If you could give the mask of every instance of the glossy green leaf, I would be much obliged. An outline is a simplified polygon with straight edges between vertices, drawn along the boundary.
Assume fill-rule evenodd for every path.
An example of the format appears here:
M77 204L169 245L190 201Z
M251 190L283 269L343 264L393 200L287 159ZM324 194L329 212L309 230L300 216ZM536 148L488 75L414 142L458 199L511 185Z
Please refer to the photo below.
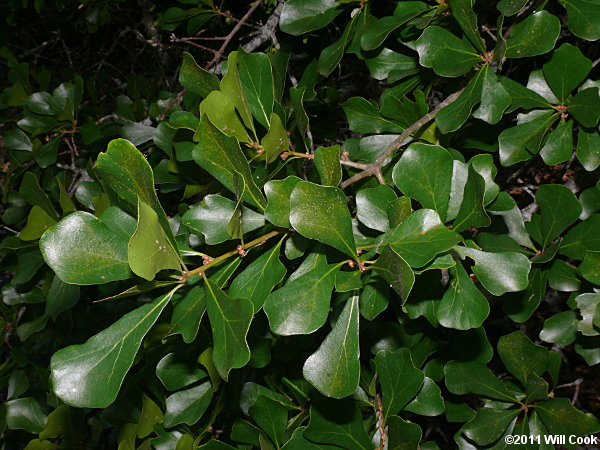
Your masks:
M206 287L208 291L206 298L206 305L213 336L213 361L220 376L227 381L231 369L240 368L247 364L250 358L250 352L246 338L254 313L252 303L245 299L232 299L210 280L205 278Z
M484 208L484 200L486 185L484 178L476 171L473 165L469 165L468 174L464 188L464 192L458 213L454 221L453 228L454 232L461 232L467 229L472 228L486 227L490 225L491 221Z
M249 414L263 431L264 431L274 444L279 448L283 440L287 424L287 408L276 401L266 396L260 395L249 409Z
M498 353L506 368L525 386L527 385L530 380L538 375L542 375L546 370L548 366L548 351L544 348L534 344L520 331L517 331L503 336L499 339L497 347Z
M531 158L539 149L539 143L550 127L557 120L557 115L548 110L539 114L534 120L506 129L499 134L498 138L501 164L506 167ZM532 144L534 149L530 152L527 147Z
M579 290L581 286L581 281L577 275L577 269L569 265L565 262L558 259L553 262L548 271L548 284L553 289L564 292L574 292Z
M180 257L169 244L166 235L160 225L158 216L154 210L139 198L138 211L138 224L135 232L129 241L128 246L128 258L131 269L135 274L149 280L153 280L157 272L168 269L177 270L181 270Z
M55 276L47 295L45 307L45 314L55 320L60 313L71 308L79 301L80 295L80 287L75 285L65 283L57 276Z
M215 75L199 67L190 53L184 52L182 64L179 76L179 81L182 86L192 92L204 97L208 96L213 91L219 89L219 80Z
M555 16L544 10L533 13L513 27L512 27L509 38L506 42L506 52L505 56L508 58L521 58L539 55L549 52L553 49L560 32L560 20Z
M471 114L473 108L482 98L482 91L484 84L486 69L477 72L457 99L439 111L436 117L436 123L440 131L445 134L459 129L467 120Z
M529 0L501 0L496 7L503 15L508 17L513 15L520 11L527 2Z
M204 287L195 286L182 296L176 295L173 300L173 310L168 335L181 334L182 338L185 343L190 343L195 339L203 316L206 310L206 298L207 292Z
M203 115L206 114L211 123L226 135L235 137L239 142L250 142L251 140L241 120L238 118L234 102L228 95L218 90L214 90L200 103L200 110Z
M397 416L392 416L388 418L388 450L411 450L418 449L422 434L421 428L417 424L405 421L401 418ZM425 448L422 445L421 448Z
M600 39L600 6L593 0L558 0L566 8L568 15L568 22L569 28L575 35L584 39L592 41Z
M342 179L342 168L340 162L340 147L336 145L337 146L326 147L319 147L315 150L314 157L314 163L320 177L321 185L326 186L338 186Z
M426 209L420 209L411 214L397 227L386 232L382 238L382 243L387 243L408 262L411 267L422 267L434 258L436 254L446 251L462 240L461 236L445 227L434 210Z
M579 266L579 270L583 278L592 283L600 286L600 251L587 251L584 258L583 263Z
M359 305L358 296L353 296L347 302L331 331L316 351L306 361L303 367L303 375L320 393L333 398L342 398L353 394L357 389L360 375L359 342Z
M375 57L366 59L366 63L370 71L372 77L378 80L383 80L387 79L387 83L391 83L415 74L419 72L418 60L414 57L395 52L387 48L383 48ZM384 109L382 105L382 110Z
M554 165L569 160L573 152L573 121L569 121L561 120L556 128L551 132L548 135L547 141L540 150L540 154L547 165Z
M482 54L486 52L485 44L479 33L479 28L477 22L477 17L473 10L473 4L472 0L452 0L450 3L451 11L452 15L459 24L470 43Z
M371 321L387 308L389 300L389 288L387 283L379 277L371 276L364 285L364 287L360 293L359 302L361 315L367 320Z
M268 132L263 138L261 142L265 155L267 163L274 162L281 153L289 150L288 136L285 128L280 118L277 114L273 113L270 118L270 126Z
M169 293L128 313L104 330L89 339L85 343L64 348L55 353L51 360L51 380L54 393L67 404L78 407L105 408L115 400L124 378L133 364L135 356L146 334L154 324L173 295L174 290Z
M461 362L457 361L451 361L445 365L444 370L446 386L450 392L460 395L471 393L480 395L505 402L517 402L508 391L503 383L490 371L486 365L478 361Z
M569 44L565 43L557 50L553 52L551 58L543 67L544 76L548 84L563 106L571 92L584 80L591 69L591 61L585 57L579 49Z
M174 391L190 385L208 376L206 372L197 366L195 362L186 359L174 353L167 353L158 363L156 367L156 374L164 386L170 391Z
M131 276L127 254L127 236L113 232L100 220L91 214L84 212L77 212L68 216L46 231L40 240L40 248L45 261L54 271L60 279L66 283L86 285L99 284L126 279Z
M472 259L475 263L472 269L476 277L489 292L496 296L500 296L507 292L516 292L524 290L528 285L528 277L531 267L531 263L525 255L514 252L485 252L467 247L456 247L458 252L467 256Z
M362 97L352 97L342 104L343 109L349 124L349 128L353 131L363 133L374 133L378 134L387 132L390 133L400 133L405 129L397 122L383 117L379 109L375 103Z
M388 217L388 208L392 202L398 199L393 189L386 185L381 185L374 188L368 188L360 190L356 195L357 217L359 221L369 228L384 232L390 229L390 225Z
M273 332L280 335L310 334L320 328L326 321L329 311L330 299L334 284L336 271L339 266L334 266L320 263L311 270L297 278L288 282L281 288L270 294L265 301L263 308L269 320L270 327Z
M568 310L555 315L545 320L543 328L540 332L539 338L546 342L562 345L570 345L575 339L578 327L578 321L577 314L572 310Z
M138 198L152 208L157 215L160 224L167 237L169 242L173 249L178 249L167 217L157 197L154 184L154 176L151 166L138 149L129 142L123 139L117 139L109 142L106 153L99 153L94 170L106 185L118 195L126 204L132 213L138 212Z
M597 232L600 226L600 215L594 214L571 229L565 236L559 249L559 253L579 260L583 260L587 251L600 251L600 236ZM569 207L574 209L577 205Z
M422 386L414 399L407 404L404 410L423 416L437 416L443 413L445 409L444 401L442 397L440 388L431 378L425 377Z
M353 37L357 19L361 16L362 13L357 13L347 24L340 38L332 44L322 50L318 60L318 70L320 74L326 77L330 75L340 63L346 49L350 43Z
M480 445L487 445L496 442L505 433L506 429L520 412L519 410L503 410L483 407L477 410L477 414L473 420L463 426L461 430L468 438Z
M265 216L268 221L277 226L288 228L291 226L289 221L290 211L290 196L297 183L301 181L298 177L291 176L281 180L273 180L266 183L264 187L268 202L265 212Z
M400 412L404 407L417 393L423 384L424 376L422 372L415 367L411 359L411 355L408 349L404 348L394 352L384 351L378 352L375 358L375 363L379 382L381 385L383 400L384 414L385 419Z
M36 205L37 206L33 206L28 216L26 225L19 234L19 238L24 241L31 241L39 239L47 229L56 223L56 220L47 214L44 209Z
M20 186L19 191L20 196L28 203L33 206L37 206L41 208L51 217L58 220L58 216L51 201L46 193L40 186L37 178L33 172L27 171L23 176L23 180Z
M576 121L585 127L594 127L597 125L600 118L600 98L599 91L597 87L585 89L575 94L567 108L567 111L572 114Z
M567 398L556 398L535 404L535 410L548 429L549 433L553 434L571 436L586 436L600 431L600 425L595 417L591 414L587 414L580 411L575 408ZM572 448L576 448L573 444L568 446Z
M306 238L318 240L337 249L357 260L356 247L353 234L350 214L347 208L346 197L341 189L334 187L327 187L314 184L309 182L301 181L295 185L290 198L290 222L293 228Z
M576 151L578 160L587 171L592 171L600 166L600 134L595 131L590 132L580 127L578 134Z
M3 415L5 416L5 422L8 429L15 430L21 429L34 434L40 433L44 428L48 419L37 400L32 397L24 398L7 401L4 405Z
M244 269L240 274L236 276L231 284L229 291L230 296L237 299L241 298L246 299L251 301L254 307L254 311L258 311L261 307L273 288L283 279L287 271L286 267L282 264L279 258L282 240L273 247L264 253Z
M333 445L344 448L350 448L360 450L371 450L373 447L371 440L365 431L360 410L355 402L351 399L343 400L321 399L317 399L311 404L310 411L310 421L307 428L304 432L304 436L311 441L321 444L326 444Z
M146 437L152 433L155 424L163 423L164 417L163 413L159 406L145 394L142 397L142 409L139 426L137 433L137 437L141 439Z
M425 67L432 68L438 75L448 77L456 77L467 73L473 66L481 61L481 60L475 49L468 43L460 39L446 29L436 26L429 26L415 42L415 49L419 54L419 63Z
M415 278L413 271L405 260L395 251L390 246L386 246L377 260L376 263L371 266L373 270L378 271L392 289L401 296L403 305L406 302L414 284Z
M457 263L455 266L449 269L451 279L449 287L438 306L436 313L439 323L444 327L462 330L467 330L473 328L479 328L487 317L490 311L490 307L488 301L473 283L469 276L461 264Z
M237 65L238 51L234 51L229 53L227 60L227 70L220 83L220 89L233 103L241 118L245 126L255 134L252 116L248 102L242 86Z
M389 220L389 228L395 228L399 226L412 212L411 202L410 198L403 196L393 201L388 204L387 212L387 216Z
M581 317L582 318L578 325L578 330L585 336L597 336L600 332L597 328L597 325L599 321L599 317L595 317L600 313L600 309L598 306L600 303L600 294L594 293L587 293L576 296L575 301Z
M336 17L342 10L339 4L334 0L289 0L285 5L281 13L280 22L280 27L282 31L294 35L298 35L324 27Z
M239 173L244 180L246 187L243 198L249 203L262 209L266 206L266 200L260 190L254 182L248 162L242 152L236 139L225 135L208 120L207 116L203 116L200 123L199 131L202 138L198 145L193 149L193 157L194 161L218 180L231 192L235 192L234 185L234 173Z
M484 121L490 124L495 124L499 122L507 108L511 105L512 99L510 94L499 79L499 78L492 70L488 64L482 70L484 73L483 83L481 93L481 101L478 109L473 112L473 117Z
M269 129L271 115L273 111L274 99L274 84L270 61L267 55L263 53L248 53L239 49L237 57L237 66L242 87L249 106L250 111L257 121L267 129Z
M166 400L166 412L164 418L164 423L166 427L170 427L180 424L194 425L206 410L210 404L212 398L213 388L209 380L199 385L170 395Z
M393 15L370 21L366 27L361 37L361 46L363 50L373 50L379 47L385 40L390 33L410 20L429 9L428 5L419 1L406 1L397 4L396 8Z
M562 185L541 185L536 194L536 201L541 209L542 213L541 220L541 232L542 240L540 243L544 249L570 225L578 218L582 210L582 206L572 192L566 187Z

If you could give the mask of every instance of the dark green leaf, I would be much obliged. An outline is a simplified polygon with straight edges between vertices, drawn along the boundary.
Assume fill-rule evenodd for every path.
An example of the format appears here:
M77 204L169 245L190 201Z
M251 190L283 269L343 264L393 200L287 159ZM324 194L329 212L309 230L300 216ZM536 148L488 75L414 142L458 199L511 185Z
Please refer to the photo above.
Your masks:
M363 133L374 133L378 134L387 132L392 133L400 133L405 129L397 122L383 117L376 104L362 97L352 97L342 104L343 109L349 124L349 128L353 131Z
M386 246L377 260L371 267L381 275L395 292L401 296L403 305L406 302L414 283L415 279L413 271L405 260L389 246Z
M265 153L267 163L274 162L281 153L289 150L289 144L286 130L280 118L277 114L273 113L270 118L270 126L268 131L261 141L261 144Z
M298 177L290 176L283 180L273 180L266 183L264 188L268 201L265 211L265 216L267 220L277 226L288 228L291 226L289 221L290 211L290 196L297 183L301 181Z
M405 1L397 4L394 14L380 19L374 19L369 22L361 37L361 46L363 50L373 50L379 47L385 40L390 33L413 18L429 9L428 5L419 1Z
M537 375L542 375L546 370L548 366L548 350L540 346L534 344L520 331L516 331L508 335L503 336L499 339L497 347L498 353L506 368L525 386Z
M577 275L577 269L569 265L565 262L561 260L555 260L548 271L548 284L553 289L564 292L574 292L579 290L581 286L581 281Z
M557 50L553 52L551 58L543 67L544 76L548 84L563 106L571 93L586 77L592 67L592 62L584 56L578 48L566 43Z
M594 214L571 229L566 235L562 242L559 253L579 260L583 260L587 251L600 251L600 236L597 232L600 226L600 215ZM574 209L577 205L573 205L569 207Z
M468 438L480 445L487 445L496 442L504 433L509 425L520 412L518 409L506 410L502 410L486 407L478 409L477 414L473 420L463 426L461 430Z
M384 232L390 229L388 214L388 208L390 204L398 198L393 189L386 185L381 185L374 188L368 188L358 191L356 196L357 214L357 218L366 226L373 229Z
M510 166L519 162L529 160L539 149L539 143L548 130L558 117L553 111L547 110L542 112L533 120L529 122L522 123L514 127L508 128L501 132L498 138L499 143L500 159L503 166ZM529 145L533 145L532 153L527 149Z
M184 52L182 65L180 70L179 79L180 84L190 91L195 93L203 97L205 97L213 91L219 89L219 80L215 75L199 67L191 54Z
M421 441L422 433L421 428L416 424L404 421L403 419L397 416L392 416L388 418L388 450L415 450L419 448L419 442ZM425 447L421 446L420 448L424 449Z
M506 43L506 52L505 56L508 58L521 58L539 55L549 52L553 49L560 32L560 20L555 16L544 10L542 10L530 15L525 19L517 24L511 29L509 38Z
M506 402L516 402L512 395L508 392L504 384L482 363L478 361L461 362L455 361L450 361L444 368L446 386L450 392L460 395L471 393Z
M485 43L479 34L479 30L477 22L477 17L472 8L472 0L451 0L450 5L452 14L462 29L470 43L482 54L486 52Z
M423 416L437 416L443 413L445 409L444 403L439 386L429 377L425 377L421 388L414 399L406 405L405 410Z
M567 109L579 123L585 127L594 127L597 125L600 118L600 97L598 87L594 87L579 91L573 98L567 108Z
M41 407L36 399L29 397L25 398L12 400L6 402L2 412L5 416L5 422L8 429L14 430L21 429L33 434L40 433L44 428L48 419Z
M481 102L479 108L473 112L473 117L484 121L490 124L495 124L499 122L503 115L506 109L510 106L513 101L510 94L498 77L487 64L483 70L484 74L483 84L481 94Z
M577 36L587 40L593 41L600 38L600 6L593 0L558 0L566 8L568 15L569 29Z
M266 396L260 395L249 409L250 415L259 426L275 444L278 449L281 445L287 424L287 408L279 403Z
M556 128L551 132L548 135L547 141L540 150L540 154L547 165L554 165L569 160L573 152L573 121L561 120Z
M579 321L576 312L571 310L554 315L546 320L539 336L544 342L555 343L561 345L570 345L575 339Z
M281 14L280 21L280 27L282 31L294 35L298 35L324 27L336 17L342 10L339 4L334 0L289 0L285 5Z
M170 391L174 391L190 385L208 376L206 372L198 367L195 361L188 360L174 353L169 353L160 360L156 367L156 374L164 386Z
M454 232L461 232L470 228L488 227L491 221L484 209L484 200L486 185L484 178L478 173L473 165L470 165L468 169L468 176L464 188L464 192L460 208L454 221L453 228Z
M273 112L274 98L274 84L270 61L267 55L263 53L247 53L240 49L237 56L237 65L243 90L252 114L260 124L269 129L271 114Z
M497 4L497 8L503 15L508 17L513 15L520 11L527 2L529 0L502 0Z
M195 424L206 410L210 404L212 397L213 390L210 381L206 381L198 386L171 394L166 400L166 412L164 418L164 423L166 427L170 427L183 423L191 426Z
M590 132L580 127L578 134L577 145L577 157L584 168L588 171L592 171L600 166L600 134L595 131Z
M540 243L544 249L570 225L577 220L582 211L582 206L572 192L566 187L562 185L541 185L536 194L536 201L542 211L541 220L541 232L542 240Z
M326 186L338 186L342 179L342 168L340 162L340 149L339 144L335 146L327 147L319 147L315 150L314 157L314 163L320 177L321 185Z
M436 123L440 131L445 134L459 129L468 119L474 106L481 100L486 70L479 70L469 82L465 89L458 98L447 106L440 110L436 117Z
M350 43L353 37L357 19L361 16L362 13L356 13L353 17L347 24L339 40L336 41L332 44L322 50L318 60L318 70L320 74L326 77L330 75L339 64L344 54L346 48Z
M45 309L45 314L55 320L61 312L71 308L78 302L80 295L80 290L79 286L64 283L58 276L55 276L49 291L47 295Z
M538 403L534 406L541 419L548 429L549 433L553 434L571 436L584 436L599 432L600 428L598 421L593 415L584 413L574 408L569 400L565 398L557 398ZM567 448L575 448L575 445L568 445Z
M372 77L378 80L383 80L387 79L387 83L392 83L406 77L413 75L419 71L418 62L416 58L395 52L387 48L383 48L375 57L366 59L366 63L370 71ZM382 105L382 110L384 109Z

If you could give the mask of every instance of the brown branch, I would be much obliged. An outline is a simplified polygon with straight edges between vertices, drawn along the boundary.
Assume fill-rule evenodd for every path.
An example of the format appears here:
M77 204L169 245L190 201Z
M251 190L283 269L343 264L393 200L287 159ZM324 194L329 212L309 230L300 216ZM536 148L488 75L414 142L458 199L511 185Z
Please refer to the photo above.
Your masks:
M456 100L463 92L465 88L463 88L458 91L450 95L433 110L422 117L404 130L397 139L392 142L378 157L373 163L365 164L363 170L341 183L340 187L344 189L354 183L366 177L374 175L382 185L386 183L382 174L382 168L386 159L390 157L394 152L401 147L403 142L412 134L417 131L427 123L435 118L438 112Z
M595 68L599 63L600 65L600 58L596 60L592 63L592 69Z
M287 157L292 156L299 157L307 159L314 160L314 154L308 153L304 153L292 151L288 151L281 154L282 159L286 159ZM350 161L346 159L340 159L339 161L341 165L352 167L357 169L366 170L369 166L369 164L361 163Z

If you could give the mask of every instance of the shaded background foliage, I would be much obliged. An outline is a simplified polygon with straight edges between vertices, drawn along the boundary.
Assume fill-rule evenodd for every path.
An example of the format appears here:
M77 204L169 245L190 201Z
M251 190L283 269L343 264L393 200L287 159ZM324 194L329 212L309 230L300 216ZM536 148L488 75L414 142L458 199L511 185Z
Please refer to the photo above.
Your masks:
M558 77L575 79L572 91L598 88L598 6L584 0L572 2L590 9L579 19L559 1L476 2L470 15L471 2L408 2L306 1L331 19L313 26L293 24L293 8L304 2L288 1L288 17L273 35L266 25L282 11L275 1L263 1L232 37L220 60L239 47L260 38L256 50L268 54L281 95L275 108L292 147L265 144L266 128L255 111L250 119L259 137L240 148L251 163L252 178L230 180L209 164L221 157L193 150L195 128L202 130L199 146L237 154L237 142L223 138L228 123L206 113L198 126L200 101L220 86L201 68L212 62L223 41L184 41L188 37L226 37L251 7L243 2L181 1L9 1L0 4L1 87L0 120L2 170L2 358L0 375L5 403L0 420L4 448L219 448L372 447L385 444L390 448L502 447L502 433L541 435L598 433L598 421L570 407L598 416L599 245L594 235L600 204L599 188L598 90L583 113L569 112L559 127L573 126L575 137L525 130L526 140L504 131L557 112L546 65L564 50ZM156 241L180 254L190 270L203 262L200 254L231 257L207 272L208 282L193 277L171 299L165 286L142 279L169 281L169 272L179 268L178 255L158 259L146 253L147 241L125 254L128 263L104 274L112 280L82 279L76 268L87 260L53 263L48 253L72 239L80 246L62 250L68 255L85 246L90 234L78 241L54 227L37 241L58 219L88 221L98 237L125 230L125 246L136 229L136 215ZM123 345L132 353L112 367L133 365L119 391L120 379L105 386L108 372L73 397L61 388L60 367L73 371L68 358L100 346L98 340L73 348L127 316L132 322L111 329L110 336L137 326L133 317L153 302L161 308L138 341ZM343 161L369 164L403 130L469 83L463 96L416 134L416 143L382 167L387 189L372 176L345 187L344 195L334 187L367 167L352 168ZM527 55L487 61L476 56L457 70L451 47L481 45L501 55L500 38L531 18L539 10L560 24L545 26ZM282 336L295 309L279 305L316 285L325 318L302 324L301 335ZM120 154L137 179L147 181L150 168L159 190L157 204L148 189L132 201L115 190ZM450 193L424 193L414 186L427 181L427 172L448 189L465 191L451 224L437 201ZM482 95L470 94L483 73L491 80L487 97L503 105L495 120L472 116ZM403 8L420 11L373 45L364 33L381 27ZM243 324L230 335L218 327L215 304ZM435 241L413 252L401 234L408 229ZM247 195L254 182L270 203L265 211ZM464 306L445 313L439 305L453 292ZM248 57L246 80L263 67L266 59ZM94 304L136 285L146 286L133 295ZM449 58L437 60L420 51L415 40ZM256 281L262 296L249 298L244 286ZM385 96L398 98L397 111L385 113ZM518 84L502 83L509 99L500 95L495 73ZM162 208L171 219L174 235L160 224ZM579 242L587 232L589 240L568 251L560 242ZM234 250L241 237L249 252L243 258ZM221 333L234 350L216 348ZM199 317L186 309L189 303L203 308ZM336 378L322 369L332 366L343 374ZM259 149L275 156L266 166ZM497 33L501 11L506 15L504 29ZM428 41L424 36L436 27L440 35ZM300 122L303 109L309 118L309 130ZM341 326L348 326L350 339L340 338ZM289 154L285 161L278 157L283 150L311 155ZM577 69L588 64L588 71L578 80ZM221 75L225 67L214 62L212 70ZM564 143L541 151L548 141ZM552 110L519 116L530 109ZM581 152L584 131L590 144ZM304 103L293 99L303 89ZM506 257L508 270L496 265ZM519 210L510 217L513 199ZM101 220L76 211L94 212ZM354 241L364 254L355 255Z

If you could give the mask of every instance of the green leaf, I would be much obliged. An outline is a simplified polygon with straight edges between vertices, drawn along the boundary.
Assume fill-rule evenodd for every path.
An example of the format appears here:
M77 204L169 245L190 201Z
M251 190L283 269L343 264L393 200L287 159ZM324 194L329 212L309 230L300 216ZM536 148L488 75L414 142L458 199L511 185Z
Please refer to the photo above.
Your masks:
M304 108L304 97L306 93L306 86L301 86L297 88L290 88L290 100L293 109L296 125L302 136L306 135L309 123L309 119Z
M461 430L468 438L480 445L487 445L496 442L505 432L510 423L520 414L520 410L516 409L508 410L502 410L484 407L478 409L475 418L463 426Z
M340 145L335 145L331 147L318 147L315 151L315 167L319 173L319 177L321 178L321 184L324 186L337 186L342 180L342 166L340 163Z
M594 214L571 229L565 236L559 249L559 253L578 260L583 260L587 251L600 251L600 236L597 232L600 226L600 215Z
M181 334L183 341L188 344L194 340L198 332L201 320L206 310L206 298L207 292L205 288L198 286L193 286L181 299L176 296L173 300L173 310L168 335ZM238 259L237 264L240 264Z
M533 121L522 123L514 127L508 128L501 132L498 138L501 164L506 167L516 164L518 162L525 161L531 158L533 154L537 152L539 148L539 143L547 131L557 118L557 114L550 110L541 112ZM528 151L527 146L534 145L532 152Z
M2 412L5 417L5 422L8 429L14 430L21 429L33 434L41 433L47 422L48 418L40 406L36 399L30 397L6 401Z
M576 121L585 127L591 128L596 126L600 118L600 100L599 91L597 87L594 87L582 90L575 94L567 108L567 111L572 114Z
M353 37L357 19L361 16L362 13L356 13L347 24L339 40L336 41L332 44L322 50L318 60L318 70L320 74L326 77L330 75L340 63L345 51Z
M40 248L45 261L54 271L59 278L66 283L86 285L99 284L126 279L131 276L127 254L127 236L113 232L100 220L91 214L84 212L74 212L47 230L40 240Z
M60 313L74 306L78 301L80 297L80 290L79 286L64 283L58 276L55 276L49 291L48 292L45 305L45 314L55 320Z
M265 216L268 221L277 226L287 228L291 226L289 221L290 211L290 196L295 187L301 180L298 177L290 176L282 180L273 180L266 183L264 187L268 202L265 212Z
M267 129L269 129L271 115L273 111L274 99L274 84L270 60L266 54L262 53L247 53L240 48L237 57L237 65L241 84L251 112L258 122Z
M486 53L486 49L485 44L479 33L479 28L477 22L477 17L472 8L474 2L471 0L451 0L450 5L451 9L451 13L462 29L470 43L482 54Z
M592 63L589 59L585 57L579 49L569 44L565 43L557 50L553 52L551 58L543 67L544 76L548 84L561 103L560 104L564 105L571 92L586 78L592 67Z
M221 196L210 194L203 198L203 204L191 207L182 217L182 223L191 229L203 235L207 244L212 245L218 244L227 241L231 239L227 225L231 220L234 214L236 205L233 201ZM243 206L241 212L242 232L246 233L264 226L264 217L261 215Z
M175 353L167 353L158 363L156 367L156 374L164 386L170 391L175 391L190 385L208 376L206 372L198 367L195 361L191 361L183 358Z
M455 266L448 269L451 277L450 285L438 306L436 314L439 322L444 327L462 330L467 330L473 328L479 328L487 317L490 311L489 303L485 296L478 290L461 264L458 261Z
M477 72L469 82L465 89L458 98L447 106L440 110L436 117L436 123L440 131L445 134L459 129L467 120L471 114L471 112L475 105L480 102L485 78L483 74L487 71L485 69Z
M488 210L493 216L502 216L508 230L507 236L508 236L524 247L534 250L535 248L525 228L523 218L520 210L511 196L504 192L500 192L494 202L488 206Z
M263 308L269 320L271 330L275 333L281 335L311 334L322 326L328 318L331 293L333 289L335 278L335 274L339 266L324 264L319 264L312 269L295 279L286 283L283 287L271 293L264 303Z
M333 398L342 398L353 394L358 387L360 374L359 343L359 307L358 296L352 296L347 302L331 331L318 348L306 361L303 367L303 376L308 381L322 394Z
M472 270L476 277L489 292L496 296L500 296L508 292L516 292L524 290L528 285L528 277L531 267L531 263L525 255L514 252L485 252L467 247L455 247L457 251L471 258L475 263Z
M232 51L227 58L227 70L220 83L220 89L233 103L241 118L245 126L254 133L255 133L254 125L250 108L241 83L237 63L238 51Z
M389 227L390 229L398 227L408 216L412 213L411 202L410 198L404 196L399 198L398 198L388 204L387 214L389 221Z
M539 55L549 52L553 49L560 32L560 20L555 16L544 10L533 13L515 25L510 32L510 36L506 42L506 58L521 58Z
M147 395L143 394L142 399L142 410L140 418L139 427L137 433L137 437L141 439L146 437L153 432L153 428L155 424L163 423L164 416L159 406L151 399Z
M596 418L591 414L587 414L580 411L575 408L567 398L555 398L534 405L535 410L539 415L541 419L548 429L550 434L563 435L569 436L573 435L578 436L586 436L600 431L600 426ZM567 448L575 448L575 445L567 445Z
M212 397L213 389L210 381L207 381L197 386L171 394L166 400L166 412L164 418L164 425L169 428L176 425L181 424L194 425L206 410L210 404Z
M210 321L213 337L213 361L220 376L227 381L231 369L240 368L246 365L250 358L250 350L247 343L246 338L254 313L252 303L245 299L233 299L225 293L216 285L205 277L205 281L208 292L206 304L208 316Z
M281 282L287 271L286 267L282 264L279 258L282 240L280 240L273 248L265 252L253 262L233 280L229 289L229 295L234 298L238 299L240 298L250 300L254 307L254 311L258 311L262 306L264 302L269 295L274 286Z
M282 153L289 150L289 144L287 132L280 118L277 114L273 113L270 118L270 126L268 131L261 141L261 144L264 150L267 163L273 162Z
M582 318L578 325L578 330L585 336L596 336L600 333L597 329L598 317L595 317L600 313L600 309L598 306L600 303L600 294L594 293L585 293L587 294L582 294L576 297L575 302Z
M577 158L584 168L588 171L592 171L600 166L600 134L596 131L588 131L582 128L580 128L578 132L577 145Z
M462 240L461 236L446 228L435 211L428 209L420 209L411 214L397 227L386 232L381 239L381 243L389 243L391 247L405 259L411 267L422 267L435 257L439 253L446 251Z
M538 93L508 78L500 76L499 79L503 86L509 94L512 100L511 101L510 111L520 108L526 109L537 108L549 108L554 106Z
M17 128L15 129L6 131L3 135L4 141L4 146L8 149L31 152L33 149L33 145L27 134Z
M436 145L418 143L410 145L403 153L401 158L394 167L392 175L395 184L404 194L420 202L424 208L436 210L442 221L445 219L448 208L452 177L453 166L452 157L444 148Z
M372 229L384 232L390 229L390 225L388 217L388 208L391 203L395 201L397 197L393 189L386 185L381 185L374 188L368 188L358 191L356 196L357 216L358 220L366 226Z
M491 221L484 208L484 199L486 187L486 183L484 179L476 170L473 165L469 165L468 171L468 175L464 189L464 192L461 204L453 225L453 231L458 233L473 227L473 228L486 227L490 225Z
M437 416L443 413L445 409L444 401L442 397L440 388L431 378L425 377L422 386L414 399L407 404L404 410L423 416Z
M375 362L378 379L382 390L384 413L384 420L400 412L404 407L417 393L423 384L424 376L422 372L415 367L411 359L410 351L405 347L397 351L393 352L385 350L378 352L375 358Z
M266 201L262 193L254 182L248 162L242 152L236 139L221 133L204 115L201 120L199 131L202 137L201 142L193 149L193 157L195 162L216 178L229 190L235 193L234 176L236 172L240 174L244 180L246 188L243 197L249 203L262 209L266 206Z
M421 36L414 43L415 49L419 54L420 64L425 67L432 68L438 75L448 77L456 77L467 73L473 66L481 61L481 60L475 49L468 43L460 39L446 29L435 26L428 26Z
M568 310L555 315L545 320L543 328L540 332L539 336L543 341L560 345L570 345L575 340L579 321L576 312L572 310Z
M548 135L547 141L541 149L540 154L547 165L554 165L569 160L573 152L573 121L561 120L556 128L551 132Z
M70 405L82 408L105 408L115 400L125 376L133 364L136 355L144 337L152 327L171 298L175 290L128 313L104 330L92 337L82 344L69 346L60 350L53 355L50 364L53 391L61 400Z
M372 77L378 80L383 80L387 79L387 83L392 83L401 79L418 73L419 69L418 62L416 58L395 52L387 48L383 48L375 57L366 59L365 61L368 67Z
M157 197L154 184L154 176L151 166L138 149L129 142L123 139L117 139L109 142L106 153L99 153L94 171L110 189L116 193L126 204L132 212L137 212L139 198L154 210L171 246L174 250L178 248L167 217Z
M332 21L342 10L339 4L334 0L289 0L285 5L281 13L280 20L280 27L283 32L294 35L298 35L324 27Z
M505 402L517 402L508 391L503 383L489 370L487 366L479 361L471 361L465 362L451 361L444 366L445 381L448 390L454 394L461 395L471 393L480 395Z
M184 51L182 64L179 76L179 81L182 86L190 91L203 97L207 96L213 91L219 89L219 80L215 75L199 67L190 53Z
M500 337L497 347L498 353L506 368L525 386L536 376L541 375L545 372L548 366L548 351L543 347L533 344L520 330L513 333Z
M347 206L346 197L342 190L336 187L326 187L308 182L302 181L295 185L290 198L290 222L293 228L306 238L314 239L337 249L353 258L358 260L352 229L351 218Z
M41 208L51 217L57 220L58 219L58 215L55 210L51 201L45 192L40 187L38 179L32 172L28 171L23 176L23 180L19 189L19 195L28 203L33 206L37 206Z
M600 6L593 0L558 0L564 6L567 11L569 29L578 37L591 41L600 39Z
M405 421L401 418L397 416L392 416L388 418L388 450L414 450L419 448L419 442L421 441L422 433L421 428L417 424ZM424 449L426 447L422 446L420 447Z
M19 238L24 241L31 241L39 239L47 229L57 222L45 212L45 210L38 206L33 206L28 216L26 225L19 234Z
M129 241L128 248L128 258L131 269L135 274L149 280L153 280L156 274L162 270L181 270L180 257L169 244L166 235L160 225L158 216L155 211L140 198L138 205L138 224L135 232Z
M366 432L363 424L361 412L356 403L353 399L342 400L322 399L317 399L311 404L310 411L310 421L308 426L304 432L304 436L311 441L321 444L328 444L344 448L362 450L372 450L373 446L369 437Z
M390 133L401 133L405 128L395 121L383 117L377 105L370 101L362 97L352 97L342 104L343 109L349 124L349 128L353 131L361 133L373 133L378 134L387 132Z
M548 284L553 289L564 292L574 292L579 290L581 286L581 281L577 276L577 269L569 265L565 262L558 259L553 262L548 271Z
M389 300L389 291L388 284L378 277L372 276L364 283L364 287L360 293L359 302L361 315L367 320L371 321L387 308Z
M566 186L560 185L541 185L536 194L536 201L541 209L541 234L542 240L540 243L544 249L570 225L577 220L582 211L582 206L575 196Z
M377 260L376 263L371 266L375 271L379 272L386 281L402 299L402 305L406 302L414 284L415 278L413 271L405 260L389 246L386 246Z
M235 107L234 101L226 94L218 90L216 90L208 94L205 99L201 102L200 107L201 114L206 115L212 124L226 135L234 137L241 142L250 142L251 140L246 129L238 117Z
M583 262L579 267L579 270L583 278L592 283L600 286L600 252L596 251L588 251L585 255Z
M428 5L419 1L406 1L398 3L393 15L377 19L372 19L368 24L361 37L361 46L363 50L375 50L382 44L390 33L405 23L429 9Z
M266 396L260 395L249 409L250 415L259 426L275 444L279 449L283 440L287 424L287 408L280 403Z
M489 65L486 65L483 70L484 74L483 84L481 94L481 100L479 108L473 112L473 117L484 121L490 124L495 124L499 122L507 108L510 106L513 100L510 94L498 77L491 69Z
M504 16L509 17L515 14L521 10L528 0L501 0L496 7Z

